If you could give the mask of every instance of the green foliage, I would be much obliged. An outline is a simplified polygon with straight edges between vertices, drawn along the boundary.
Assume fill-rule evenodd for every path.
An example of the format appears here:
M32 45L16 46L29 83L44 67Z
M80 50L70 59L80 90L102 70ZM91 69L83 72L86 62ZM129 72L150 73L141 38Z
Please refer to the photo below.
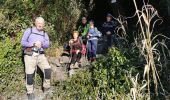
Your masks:
M91 74L88 70L84 70L82 71L81 71L77 74L65 82L62 82L56 83L56 87L55 90L56 90L53 97L54 97L53 99L55 100L56 97L60 97L61 99L62 100L74 100L76 99L81 100L89 98L94 95L93 88L93 84L90 82L92 82L91 79Z
M92 73L94 73L92 77L93 77L95 82L96 82L96 86L97 86L99 90L98 91L102 94L97 94L102 98L106 98L111 99L116 97L116 94L125 94L129 92L131 87L130 76L128 76L132 74L132 71L134 74L134 67L131 65L130 65L129 61L118 49L115 48L111 49L107 56L109 57L104 57L104 58L99 60L100 63L96 63L94 69L93 68L94 72Z
M22 92L23 90L24 73L24 69L22 61L22 55L20 41L22 33L18 33L17 38L16 38L12 40L11 38L7 37L5 40L0 42L0 74L0 89L1 93L6 94L6 96L10 96L13 95L18 92Z
M7 1L3 1L3 5L0 9L0 30L1 32L0 37L3 38L7 36L12 36L10 37L16 36L16 33L20 32L20 31L29 27L33 26L33 22L35 18L35 17L40 16L44 17L46 21L46 30L49 34L51 41L55 41L56 43L56 40L60 41L60 43L67 39L67 34L75 28L78 19L79 19L81 12L82 7L81 2L81 0L74 1L66 0L60 1L62 0L43 0L45 1L39 0L19 0L15 1L11 0L5 0Z
M42 15L47 21L53 23L51 24L55 25L55 29L57 30L57 34L53 35L54 37L52 37L52 38L56 37L57 35L58 41L63 42L67 39L68 39L67 36L69 33L75 29L77 22L81 14L82 9L83 9L82 5L81 0L51 0L52 3L49 3L45 5L44 10L42 13Z
M136 75L137 71L130 63L130 62L124 55L124 54L117 49L116 48L112 48L114 49L111 49L107 55L107 56L100 58L96 63L92 64L92 67L88 70L84 70L71 78L71 79L65 82L57 83L56 84L56 91L54 97L58 97L65 100L70 100L70 98L74 100L74 99L85 100L90 99L94 100L98 98L99 100L99 98L103 100L114 99L122 99L125 97L129 97L130 99L130 91L132 87L132 85L131 78L133 74Z

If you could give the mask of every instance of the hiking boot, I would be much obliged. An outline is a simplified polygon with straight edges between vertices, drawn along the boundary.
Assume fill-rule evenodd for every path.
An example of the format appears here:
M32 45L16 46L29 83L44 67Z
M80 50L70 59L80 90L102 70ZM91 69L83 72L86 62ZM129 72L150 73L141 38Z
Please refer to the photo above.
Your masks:
M45 93L49 93L50 92L50 88L43 88L43 92Z
M96 60L96 58L92 58L91 61L91 62L95 62Z
M77 61L74 66L75 69L79 68L79 63Z
M52 88L44 88L43 91L45 96L45 100L51 100L50 97L51 99L50 93L52 92L51 89Z
M75 75L75 73L74 69L70 69L68 75L69 73L69 77L71 77L74 73Z
M81 62L78 63L78 64L79 69L80 68L82 67Z
M35 96L34 93L30 93L32 94L27 94L28 98L28 100L35 100Z
M88 58L88 62L91 62L91 58Z
M78 69L79 67L77 61L75 64L71 64L70 67L70 69Z
M74 64L71 64L70 67L70 69L74 69Z
M95 59L93 58L89 58L88 61L89 62L91 63L95 61Z

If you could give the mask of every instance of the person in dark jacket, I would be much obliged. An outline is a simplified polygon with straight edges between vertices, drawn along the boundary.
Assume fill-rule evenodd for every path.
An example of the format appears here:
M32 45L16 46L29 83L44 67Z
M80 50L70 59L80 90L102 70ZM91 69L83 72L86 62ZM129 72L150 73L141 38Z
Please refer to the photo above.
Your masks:
M73 34L73 39L70 40L69 43L71 49L70 54L71 52L71 63L70 67L71 69L76 68L78 68L80 64L81 55L82 47L81 38L80 40L78 31L74 31Z
M106 19L108 21L104 22L104 23L102 27L103 27L103 31L102 29L104 35L107 37L107 48L110 48L112 46L112 42L113 42L112 36L116 34L115 33L114 31L117 25L116 21L111 20L113 19L113 16L111 14L107 14Z

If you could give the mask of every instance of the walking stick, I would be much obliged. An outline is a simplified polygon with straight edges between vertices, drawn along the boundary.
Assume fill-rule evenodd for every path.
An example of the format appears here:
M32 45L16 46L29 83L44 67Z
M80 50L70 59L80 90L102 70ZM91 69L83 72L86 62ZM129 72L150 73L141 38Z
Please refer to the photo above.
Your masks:
M69 62L67 65L68 72L68 76L71 76L70 71L73 69L70 68L72 57L72 49L73 51L72 46L70 43L70 55L69 59L70 57Z

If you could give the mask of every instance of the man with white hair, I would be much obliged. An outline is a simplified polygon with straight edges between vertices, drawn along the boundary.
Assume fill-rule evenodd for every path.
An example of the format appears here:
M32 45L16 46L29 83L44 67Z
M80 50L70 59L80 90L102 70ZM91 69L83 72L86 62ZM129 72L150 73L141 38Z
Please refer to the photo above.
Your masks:
M35 98L34 93L33 80L34 74L37 68L37 65L40 68L44 75L43 84L43 91L45 92L49 91L50 87L51 69L51 68L48 62L46 56L45 58L44 49L45 49L49 47L49 39L48 35L43 29L45 25L45 22L43 18L41 17L37 17L35 21L35 27L33 27L26 29L22 38L21 44L22 44L24 51L24 59L25 65L26 81L26 85L28 100L34 100Z

